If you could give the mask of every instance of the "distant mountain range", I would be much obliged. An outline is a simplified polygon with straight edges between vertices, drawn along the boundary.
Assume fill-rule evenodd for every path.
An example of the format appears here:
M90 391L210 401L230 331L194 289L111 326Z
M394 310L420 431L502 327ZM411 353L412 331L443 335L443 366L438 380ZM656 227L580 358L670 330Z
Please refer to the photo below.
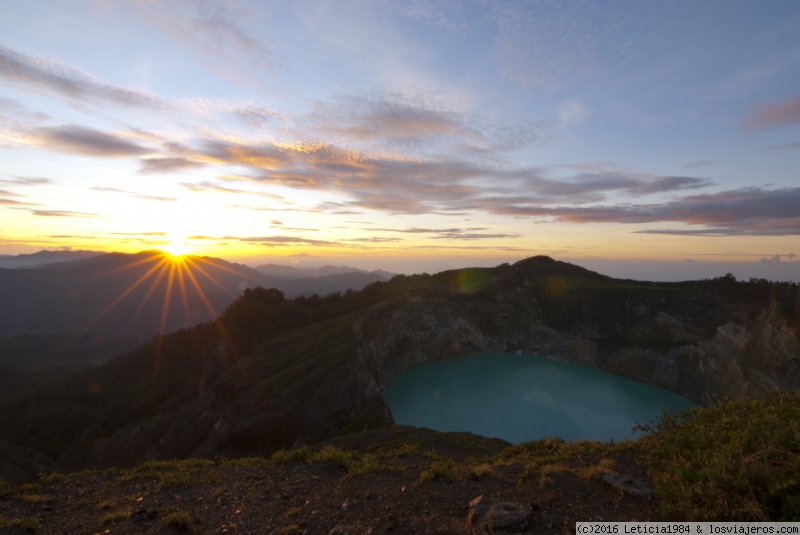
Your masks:
M338 275L351 273L370 274L374 275L382 280L388 280L397 274L382 270L365 271L357 268L342 266L327 265L317 268L298 268L290 266L275 264L270 264L259 265L255 269L263 274L287 279L318 278L334 275Z
M159 250L132 254L79 251L44 251L29 255L0 257L0 324L0 363L16 366L36 367L101 361L133 347L155 335L213 320L248 287L276 288L289 297L359 290L371 283L387 280L378 272L368 273L355 268L329 267L306 271L287 268L305 276L286 278L211 257L184 256L178 262ZM101 338L87 335L103 335L103 344L96 342Z
M68 250L58 250L54 251L45 250L31 254L9 255L0 255L0 268L14 269L19 268L36 268L45 266L55 263L68 262L90 258L106 254L102 252L81 250L76 251Z

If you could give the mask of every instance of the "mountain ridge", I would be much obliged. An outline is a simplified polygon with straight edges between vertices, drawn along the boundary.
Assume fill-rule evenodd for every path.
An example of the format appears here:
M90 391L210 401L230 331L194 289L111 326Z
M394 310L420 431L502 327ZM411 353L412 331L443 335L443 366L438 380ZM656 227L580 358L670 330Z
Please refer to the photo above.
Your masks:
M103 365L30 392L17 393L0 401L0 431L22 446L36 446L66 467L124 465L149 459L261 453L391 424L391 413L381 393L396 374L416 363L486 350L543 354L553 358L599 367L677 391L702 404L724 397L739 399L761 398L775 390L800 388L800 343L798 339L798 287L736 282L727 278L679 283L656 283L619 280L545 257L534 257L512 265L446 271L433 275L399 275L386 282L373 283L359 292L289 300L277 289L249 288L216 320L158 338ZM23 409L37 399L50 399L48 411L28 413Z

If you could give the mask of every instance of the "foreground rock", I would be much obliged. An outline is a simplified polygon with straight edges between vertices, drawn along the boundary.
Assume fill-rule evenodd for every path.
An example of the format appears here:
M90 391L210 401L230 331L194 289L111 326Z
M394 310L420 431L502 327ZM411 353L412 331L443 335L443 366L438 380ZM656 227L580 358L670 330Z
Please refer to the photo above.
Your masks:
M607 474L603 476L602 481L619 490L631 496L648 497L653 496L654 492L653 488L645 483L629 477L616 474Z
M481 495L470 502L469 506L470 510L467 519L467 525L474 534L495 533L499 530L512 533L521 531L528 527L528 520L534 510L530 505L519 502L502 501Z

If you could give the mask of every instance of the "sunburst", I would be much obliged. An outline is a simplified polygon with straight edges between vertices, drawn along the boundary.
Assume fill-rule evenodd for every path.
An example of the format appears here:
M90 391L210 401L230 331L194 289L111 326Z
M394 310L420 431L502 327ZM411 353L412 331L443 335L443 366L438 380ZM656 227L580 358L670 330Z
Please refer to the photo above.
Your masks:
M174 239L169 243L162 247L163 251L175 258L179 258L192 252L192 247L183 239Z
M232 354L238 358L238 348L205 293L201 284L201 279L229 294L232 300L238 297L219 282L209 271L207 267L239 274L228 267L206 259L188 255L189 249L182 241L176 240L173 247L165 247L165 251L145 257L107 272L105 276L139 267L144 269L141 275L110 302L85 326L88 329L115 308L138 288L148 288L129 320L128 326L139 316L149 301L156 300L161 302L161 311L156 343L156 368L158 367L163 347L163 338L165 334L170 314L184 314L189 321L189 294L193 294L203 305ZM184 310L170 310L174 295L178 300L178 305ZM164 289L163 295L157 295L159 287ZM254 278L253 283L259 283Z

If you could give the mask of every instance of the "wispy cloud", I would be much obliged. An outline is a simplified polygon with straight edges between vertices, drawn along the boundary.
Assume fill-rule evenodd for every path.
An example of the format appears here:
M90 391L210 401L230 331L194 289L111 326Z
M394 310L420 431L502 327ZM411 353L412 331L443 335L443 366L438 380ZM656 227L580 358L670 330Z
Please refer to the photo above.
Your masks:
M181 172L206 166L206 164L178 157L152 157L150 158L144 158L140 159L141 167L137 172L143 174L168 173Z
M14 199L0 198L0 205L23 206L34 206L38 204L34 203L31 203Z
M796 95L792 97L779 102L764 105L754 110L744 121L745 126L752 129L760 130L795 125L800 124L800 95Z
M323 113L315 114L319 127L328 132L362 141L399 140L419 140L443 135L481 138L480 134L469 129L455 113L425 107L408 103L382 99L370 99L351 97L340 105L326 109Z
M573 100L569 100L561 103L558 108L559 123L564 128L583 121L589 114L588 109L580 102Z
M6 179L0 180L0 183L22 185L26 186L41 185L45 185L52 184L55 182L48 178L43 177L21 176L16 176L12 179Z
M568 4L526 3L510 1L492 2L485 18L494 24L499 32L494 44L494 57L504 76L518 83L536 88L554 90L578 79L584 79L596 73L609 63L623 64L631 54L630 45L624 38L620 28L627 22L615 13L594 2L576 2ZM615 34L616 39L607 39L603 32L606 28Z
M49 60L25 55L4 47L0 47L0 76L15 84L55 94L63 98L77 102L95 104L99 101L131 107L165 109L170 107L168 103L144 91L124 88L105 83L80 70Z
M796 143L778 144L769 145L761 148L760 151L775 151L796 150L800 150L800 142Z
M94 217L98 214L87 213L83 212L63 211L55 210L33 210L30 212L34 215L44 217Z
M674 176L668 176L664 177L659 177L630 188L625 191L636 196L656 193L675 192L690 189L695 189L707 187L713 185L713 181L696 177Z
M110 232L109 235L123 236L127 236L140 237L144 236L149 237L162 237L166 236L166 233L158 231L151 232Z
M490 240L520 238L520 234L487 234L471 233L456 232L452 233L446 233L433 237L433 239L460 240L477 240L488 239Z
M95 191L125 194L132 197L160 202L176 202L178 199L171 197L158 196L134 192L129 191L117 188L105 187L92 187L91 189Z
M505 206L488 206L487 210L497 214L550 218L555 221L575 223L620 223L627 224L640 223L679 222L700 228L694 229L660 230L645 230L640 232L663 234L712 235L800 235L800 188L767 189L759 188L745 188L712 194L684 197L677 200L661 204L578 207L553 207L519 203Z
M542 123L504 121L500 123L460 111L448 110L419 98L411 99L391 93L364 96L351 95L320 105L307 118L315 131L325 134L328 139L340 139L372 146L408 149L429 153L438 150L483 153L513 151L539 143L550 137Z
M57 127L40 127L31 132L36 143L45 148L73 154L100 157L119 157L140 156L154 151L120 137L97 130L70 124Z
M268 247L291 246L316 246L323 247L340 245L339 243L330 241L310 239L296 236L277 235L275 236L251 236L247 237L237 236L226 236L221 239L243 242L254 243Z
M712 166L719 163L713 160L693 160L695 161L687 162L681 166L685 169L693 169L707 167Z
M190 51L199 55L212 70L227 77L261 83L257 73L274 73L275 69L271 59L271 54L263 39L264 34L251 32L243 25L242 21L252 20L254 15L244 4L235 1L221 2L206 0L170 0L157 2L137 2L135 6L150 24L164 32L165 36L176 40L186 46Z

